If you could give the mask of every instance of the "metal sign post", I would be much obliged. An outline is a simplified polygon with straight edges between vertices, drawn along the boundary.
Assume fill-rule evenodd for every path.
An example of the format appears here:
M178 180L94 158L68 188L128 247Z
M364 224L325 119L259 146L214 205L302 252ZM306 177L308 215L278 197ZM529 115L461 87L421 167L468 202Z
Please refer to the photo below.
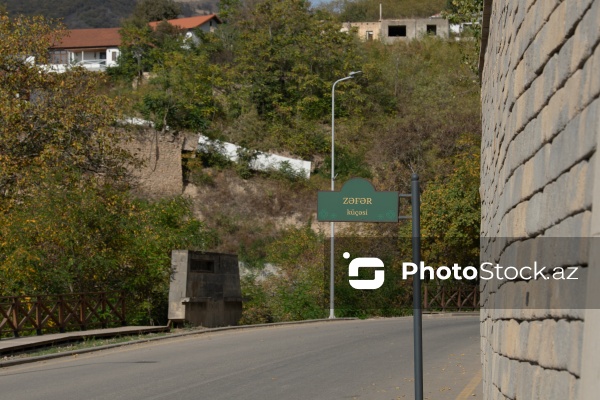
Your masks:
M413 277L413 323L414 345L414 364L415 386L415 400L423 400L423 371L422 348L422 321L421 298L421 286L420 271ZM420 249L421 245L420 234L420 203L419 178L417 174L413 174L411 180L412 223L412 253L413 263L418 266L420 265Z
M412 259L414 264L420 266L420 249L421 245L420 234L420 203L419 180L418 174L414 173L411 178L411 194L398 194L398 192L377 192L368 180L356 178L345 183L339 192L331 191L322 191L318 193L318 221L332 221L331 249L330 302L330 318L334 318L334 297L333 292L334 284L333 221L360 222L397 222L401 220L412 219ZM420 270L413 278L413 316L414 350L415 400L423 400L423 376L421 287ZM412 207L412 216L398 216L398 202L399 198L410 198Z
M420 270L413 277L413 324L414 346L414 354L415 400L423 400L423 368L422 345L422 326L421 287ZM421 245L420 234L420 200L419 179L418 174L414 173L411 178L411 194L400 194L399 197L411 199L412 211L411 216L399 216L399 220L412 219L412 259L414 264L420 266L420 249Z

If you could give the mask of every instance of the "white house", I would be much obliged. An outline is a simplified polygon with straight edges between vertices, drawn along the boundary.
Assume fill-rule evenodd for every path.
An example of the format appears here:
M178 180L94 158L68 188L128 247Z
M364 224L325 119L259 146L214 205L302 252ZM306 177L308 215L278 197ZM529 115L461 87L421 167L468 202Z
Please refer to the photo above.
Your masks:
M194 33L198 28L204 32L214 32L217 26L222 23L222 22L216 14L210 14L208 15L198 16L168 20L166 22L184 31L185 33L186 39L191 39L196 42L197 38ZM157 21L155 22L150 22L149 24L154 30L163 21Z
M119 56L119 47L121 44L120 28L101 28L97 29L78 29L70 30L65 38L50 48L50 65L47 67L58 72L64 72L69 65L79 65L94 71L103 71L108 67L117 65L117 61Z
M99 28L95 29L74 29L69 31L66 37L51 47L50 52L50 64L44 67L57 72L63 72L70 66L81 66L93 71L103 71L108 67L117 66L120 53L119 49L121 42L120 28ZM194 34L195 29L200 29L205 32L213 32L218 25L222 23L216 14L168 20L170 24L179 28L185 32L186 38L197 40ZM162 22L152 22L148 24L153 28Z

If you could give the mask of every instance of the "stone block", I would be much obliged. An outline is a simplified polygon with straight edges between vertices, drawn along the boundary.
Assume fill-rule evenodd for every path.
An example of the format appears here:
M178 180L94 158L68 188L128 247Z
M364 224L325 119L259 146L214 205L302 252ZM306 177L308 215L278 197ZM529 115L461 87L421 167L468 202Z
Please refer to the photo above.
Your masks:
M565 105L567 113L566 117L566 121L569 121L582 111L583 105L587 103L590 99L587 89L586 81L585 77L586 73L590 73L588 61L584 67L584 69L576 70L573 74L567 81L564 87L567 94Z
M564 43L569 29L566 25L567 20L566 16L569 14L568 3L567 1L562 1L556 8L556 2L546 1L539 4L542 9L544 14L550 12L551 14L541 30L538 36L537 48L539 51L538 59L543 63L547 59L546 57L555 51L560 45ZM541 14L536 8L536 14ZM536 70L541 67L538 63Z
M581 368L583 337L583 331L584 325L583 321L570 321L570 338L569 349L567 355L567 365L566 369L571 373L576 376L581 376Z
M499 390L495 387L494 386L493 399L494 400L506 400L505 398Z
M513 24L516 33L520 27L527 13L526 0L520 0L518 1L508 3L513 6L513 13L512 11L513 19Z
M531 321L529 324L528 341L527 354L525 360L533 362L537 362L539 357L540 347L540 343L543 332L542 328L544 323L541 321Z
M501 393L507 398L514 399L516 394L517 381L516 383L519 365L519 361L508 359L505 358L504 368L501 385Z
M550 162L547 169L547 180L555 180L560 174L566 171L576 163L588 157L595 151L597 138L589 133L596 128L598 122L597 120L600 113L600 100L596 100L583 110L581 114L572 119L560 133L553 140L549 158Z
M573 376L567 372L563 371L545 370L540 376L542 380L540 383L540 396L535 398L547 400L558 400L569 399L570 386Z
M536 368L535 366L527 362L520 362L518 366L518 372L516 380L515 394L514 398L519 399L532 399L531 395L532 389L532 384L534 380L534 375Z
M513 319L505 322L504 334L502 338L504 344L502 354L511 359L517 358L517 354L516 349L519 338L519 323Z
M535 97L535 92L530 88L524 91L524 92L516 101L513 108L513 114L515 129L507 132L513 135L523 130L526 124L533 118L537 115L534 106Z
M528 202L524 202L519 204L514 208L506 214L502 221L503 226L505 230L502 234L503 237L521 238L525 238L528 236L526 230L526 222L528 207Z
M519 332L515 349L515 359L522 360L527 360L527 354L529 342L529 331L530 321L524 321L519 324Z
M585 106L593 101L600 93L600 77L597 72L600 67L600 49L596 48L591 57L587 59L582 69L577 72L582 71L582 76L581 80L573 84L573 92L577 101L575 112L582 110Z
M577 378L573 377L569 380L569 395L568 399L571 400L576 400L583 399L583 397L580 397L580 383L581 383L580 379L575 379Z
M544 192L542 215L542 219L541 225L545 230L570 215L589 208L591 205L588 193L587 183L588 175L588 161L582 161L563 174L555 181L545 187Z
M592 214L590 211L583 211L570 217L551 227L544 232L544 236L549 237L567 238L571 237L576 238L581 237L585 237L589 234L591 222Z
M509 377L508 375L510 360L503 356L498 356L497 372L494 377L494 383L498 388L502 392L503 383L507 381Z
M577 68L577 65L572 65L573 53L579 46L579 40L575 37L570 37L563 45L556 56L557 60L556 64L551 67L555 67L553 85L554 93L559 87L563 86L566 81L574 72ZM547 65L543 72L544 73L549 73L551 65Z
M498 387L500 385L502 370L502 357L498 354L494 352L491 358L491 379L490 381L493 385Z
M570 57L565 56L564 59L568 63L570 71L574 71L589 57L594 46L600 38L600 26L598 22L600 19L600 5L597 1L589 0L580 0L571 2L569 9L575 11L567 15L567 24L573 24L580 18L581 14L591 3L591 7L580 20L573 36L573 42L577 45L573 45Z
M559 66L561 58L560 58L559 54L555 54L548 59L541 74L544 78L543 83L543 87L542 85L537 89L541 91L540 98L544 101L540 104L540 108L548 102L551 97L558 89L561 84L561 78L559 75Z
M522 397L525 399L540 399L549 400L544 397L545 393L545 387L549 385L547 385L547 379L549 379L549 375L547 371L542 368L538 366L535 366L533 371L530 389L528 396Z
M572 322L562 319L556 323L554 343L556 359L555 369L563 370L567 370L569 362L571 349L575 346L575 342L581 339L572 335L571 328Z
M527 211L525 217L525 227L526 237L530 237L535 236L539 233L546 227L544 215L547 198L546 193L539 192L527 201Z
M492 332L492 341L491 343L494 354L501 355L502 353L503 339L503 335L504 325L501 321L494 324L494 328ZM497 379L495 382L498 383Z
M557 368L558 363L557 360L557 355L555 339L556 337L556 321L552 320L544 320L542 323L542 331L541 335L538 339L540 342L538 357L537 361L540 366L548 368Z
M543 136L543 140L546 142L550 142L564 127L568 121L568 111L566 106L568 94L567 89L563 87L554 94L547 105L540 113L538 117L541 121L540 125Z
M513 89L512 89L515 99L519 98L525 90L525 82L526 70L527 66L525 62L521 61L517 66L514 72L513 82Z
M535 10L531 12L533 20L531 27L534 33L530 43L523 54L521 64L526 64L523 84L530 85L546 63L550 54L563 42L566 34L564 16L566 12L566 4L557 0L549 0L536 4Z

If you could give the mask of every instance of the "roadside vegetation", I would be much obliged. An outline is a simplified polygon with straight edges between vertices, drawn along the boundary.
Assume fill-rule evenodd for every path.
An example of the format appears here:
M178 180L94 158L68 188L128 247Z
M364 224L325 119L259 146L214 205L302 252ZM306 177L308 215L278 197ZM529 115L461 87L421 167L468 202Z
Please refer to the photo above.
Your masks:
M314 220L317 190L329 190L331 139L331 83L358 69L363 74L336 87L336 187L352 177L368 177L378 190L410 191L410 174L418 171L422 184L422 230L425 237L423 253L432 264L476 259L477 247L471 240L479 235L479 170L480 118L479 80L473 69L473 40L442 40L429 36L407 43L360 42L353 34L339 32L340 21L364 18L356 9L364 6L371 14L374 2L339 2L314 9L304 0L222 0L220 16L226 21L214 34L197 33L200 41L182 43L180 32L165 22L151 30L142 16L133 17L123 23L124 43L119 67L109 71L106 83L78 69L60 76L38 72L36 67L14 58L14 49L43 58L49 35L57 31L47 20L19 17L22 24L44 30L31 38L3 15L2 34L15 39L12 44L0 44L1 69L11 72L0 75L1 95L0 138L0 265L1 295L66 291L124 289L135 295L137 320L146 323L164 311L170 271L169 254L171 248L207 249L237 253L250 272L243 278L244 324L325 317L323 273L325 227ZM199 199L178 198L154 202L129 195L129 172L137 162L118 147L128 132L112 123L119 114L147 118L162 132L190 131L248 148L238 164L225 161L217 152L185 155L184 170L186 182L198 188ZM258 151L278 153L312 161L314 170L309 181L286 169L263 174L248 169L248 162ZM410 237L410 224L393 224L357 224L345 228L348 235ZM444 9L445 1L399 2L416 16ZM263 269L268 264L277 266L278 273L265 276ZM393 308L369 315L391 315ZM349 310L346 315L366 315ZM396 10L390 2L385 11Z

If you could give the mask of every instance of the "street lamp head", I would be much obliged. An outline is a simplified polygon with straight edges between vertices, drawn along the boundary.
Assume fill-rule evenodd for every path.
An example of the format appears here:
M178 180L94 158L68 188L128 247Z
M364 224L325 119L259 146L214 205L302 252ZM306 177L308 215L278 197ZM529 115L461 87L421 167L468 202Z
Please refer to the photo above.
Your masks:
M352 71L354 72L350 72L349 77L352 77L352 79L355 75L362 74L362 71Z

